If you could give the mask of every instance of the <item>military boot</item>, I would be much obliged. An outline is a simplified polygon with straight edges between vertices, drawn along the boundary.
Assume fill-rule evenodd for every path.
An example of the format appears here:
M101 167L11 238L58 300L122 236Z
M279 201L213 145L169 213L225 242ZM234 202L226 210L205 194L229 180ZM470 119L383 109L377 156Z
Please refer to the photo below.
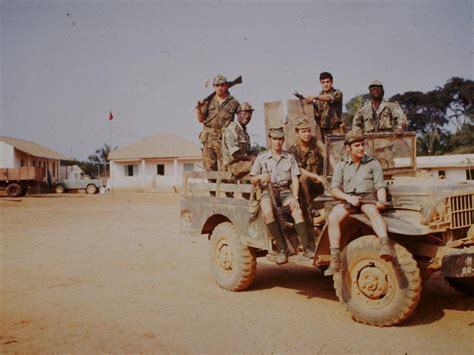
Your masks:
M340 253L339 249L335 248L331 248L331 259L329 267L325 270L324 275L325 276L331 276L341 271L342 265L341 259L340 257Z
M393 254L391 250L388 237L382 238L384 237L380 238L380 244L381 246L379 254L380 258L386 261L391 261L393 258Z
M308 248L304 250L303 255L305 257L311 259L313 259L315 255L315 252L312 250Z
M287 263L287 250L280 250L276 259L276 263L279 265Z

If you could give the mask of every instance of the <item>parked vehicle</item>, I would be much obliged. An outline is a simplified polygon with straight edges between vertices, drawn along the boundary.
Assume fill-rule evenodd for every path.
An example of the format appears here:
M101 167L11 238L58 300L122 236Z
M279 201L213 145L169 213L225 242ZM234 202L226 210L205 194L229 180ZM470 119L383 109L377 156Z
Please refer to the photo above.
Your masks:
M43 182L44 168L34 167L20 167L16 168L0 168L0 188L5 189L9 197L18 197L25 196L28 190L29 186Z
M434 271L440 271L455 289L467 295L472 295L474 288L474 183L416 177L415 134L407 132L399 135L387 134L378 134L367 136L367 154L380 159L388 186L388 195L392 204L391 208L383 212L395 257L390 263L379 258L379 244L369 220L364 214L350 215L342 225L342 272L334 276L334 286L338 299L355 321L376 326L390 326L400 323L410 316L419 302L423 284ZM242 195L253 192L248 179L234 181L228 172L192 172L185 175L183 192L180 198L181 231L199 236L204 234L210 241L210 268L216 283L227 291L242 291L251 285L255 277L258 256L272 259L277 250L269 235L260 212L254 217L249 212L249 202ZM296 254L289 256L289 263L324 269L329 264L330 256L327 225L317 225L313 227L315 258L311 261ZM343 136L327 136L324 175L330 182L335 162L343 155ZM285 230L289 240L298 248L298 240L289 219ZM326 216L330 211L334 202L325 201ZM212 184L209 179L217 179Z
M105 182L100 179L92 179L87 175L82 172L78 171L73 171L70 176L66 179L58 180L55 185L55 193L64 193L73 190L85 190L89 194L94 194L98 192L101 187L105 186Z

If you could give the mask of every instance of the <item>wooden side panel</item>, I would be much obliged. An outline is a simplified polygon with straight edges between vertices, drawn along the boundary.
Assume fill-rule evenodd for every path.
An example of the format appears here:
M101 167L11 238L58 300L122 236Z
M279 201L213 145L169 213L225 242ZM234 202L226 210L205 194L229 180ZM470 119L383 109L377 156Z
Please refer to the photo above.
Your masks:
M316 132L313 106L310 104L306 104L301 100L297 99L287 100L288 114L288 118L287 123L285 127L285 132L287 147L289 147L294 144L295 144L297 140L297 136L295 132L295 120L301 117L306 117L312 126L312 130L313 136Z
M17 168L0 168L0 181L17 181L36 180L40 179L40 174L36 170L41 168L29 167L21 167Z
M265 102L264 105L265 129L266 143L267 148L269 148L268 136L268 132L269 128L279 127L284 126L285 117L283 111L283 105L282 101L275 101L271 102Z

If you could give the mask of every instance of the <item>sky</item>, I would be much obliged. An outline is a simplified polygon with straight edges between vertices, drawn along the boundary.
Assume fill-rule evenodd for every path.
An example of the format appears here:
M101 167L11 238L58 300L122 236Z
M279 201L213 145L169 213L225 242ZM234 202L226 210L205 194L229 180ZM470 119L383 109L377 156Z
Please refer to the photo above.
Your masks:
M230 93L240 101L249 101L256 110L248 127L252 140L264 144L263 102L292 99L294 89L307 96L320 91L319 72L328 71L334 75L334 86L343 91L345 103L358 94L366 93L369 81L377 79L383 82L387 97L408 91L428 91L442 85L454 75L473 80L474 58L473 0L413 1L289 1L160 1L84 0L52 1L0 0L0 135L35 141L69 157L85 159L105 143L122 147L157 133L174 134L197 143L201 127L194 113L195 102L213 92L203 84L219 73L231 80L242 74L243 83L232 88ZM107 121L110 109L115 119Z

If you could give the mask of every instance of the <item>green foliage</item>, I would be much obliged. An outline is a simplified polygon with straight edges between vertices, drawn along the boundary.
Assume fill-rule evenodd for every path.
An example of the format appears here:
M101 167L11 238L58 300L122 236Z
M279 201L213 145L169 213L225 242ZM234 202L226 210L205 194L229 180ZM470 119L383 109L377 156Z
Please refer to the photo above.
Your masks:
M369 100L369 95L367 94L363 94L365 95L358 95L353 98L348 102L345 104L346 112L343 117L343 120L347 127L351 127L352 125L353 119L358 110Z
M107 163L108 161L108 157L111 151L111 146L108 144L104 144L103 146L95 151L95 154L89 156L88 158L90 162L97 163ZM112 150L115 150L119 147L116 147Z

